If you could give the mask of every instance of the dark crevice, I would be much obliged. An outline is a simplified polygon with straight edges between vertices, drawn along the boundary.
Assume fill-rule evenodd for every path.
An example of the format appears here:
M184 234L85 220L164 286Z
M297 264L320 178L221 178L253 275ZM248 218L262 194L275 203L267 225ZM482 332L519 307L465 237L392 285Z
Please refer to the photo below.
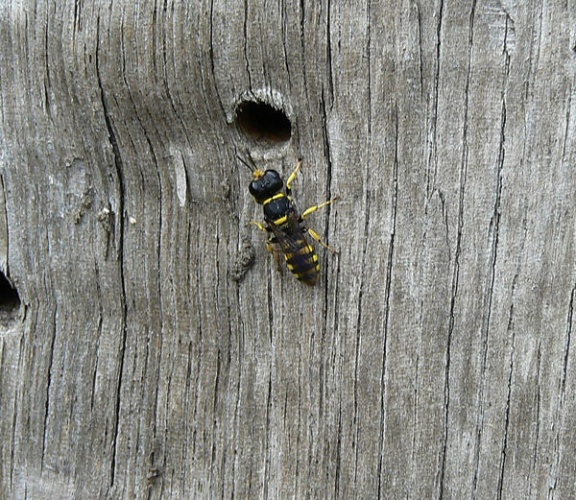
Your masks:
M300 52L302 56L300 63L301 67L300 66L302 81L302 86L305 90L305 94L306 104L303 108L307 110L309 115L312 113L312 107L310 103L310 98L308 90L309 88L307 67L306 64L306 57L307 53L306 48L306 43L305 10L305 4L304 0L300 0L300 12L299 25L300 31L299 35L300 47Z
M49 7L47 5L46 12L46 22L44 36L44 61L45 71L46 77L43 83L44 90L45 108L47 116L51 118L51 112L50 91L52 87L50 68L50 61L49 57L50 51L50 41L49 37L50 27L50 16L48 11Z
M265 418L266 434L265 453L266 453L263 473L264 485L263 498L269 498L269 492L268 486L270 482L272 455L272 425L271 421L273 395L272 380L272 375L270 370L270 376L268 382L268 391L266 397L266 414Z
M208 35L209 39L209 57L210 61L211 73L213 80L213 86L217 96L218 96L219 105L223 113L226 114L226 107L223 103L222 97L219 90L217 83L218 79L216 75L216 65L214 51L215 44L214 39L214 28L217 24L214 14L214 1L210 1L210 14L209 33Z
M331 109L334 101L334 78L332 64L332 48L330 28L331 26L331 5L330 0L327 1L326 8L327 12L326 33L327 46L326 49L326 56L328 79L328 89L330 100L330 107Z
M362 242L361 257L361 262L359 271L360 277L359 289L357 301L356 316L357 314L356 327L355 357L354 364L354 382L353 386L354 402L354 415L355 441L359 443L359 417L360 409L358 405L359 396L358 382L361 378L359 374L360 369L361 355L362 323L363 320L362 309L364 297L364 289L367 267L366 260L368 253L368 238L364 238ZM370 191L367 187L363 192L364 200L364 225L363 234L368 235L370 230L371 198ZM361 451L357 448L355 449L354 470L354 483L356 483L359 463L358 456ZM366 186L371 186L370 179L366 178ZM369 275L372 270L368 270ZM370 175L368 170L368 176Z
M562 402L564 397L566 389L566 383L568 375L568 371L569 357L571 342L571 337L573 330L574 311L576 294L576 287L574 287L571 292L567 318L566 335L564 347L563 369L562 374L561 388Z
M464 92L464 123L462 135L462 142L463 146L461 160L457 228L457 232L451 288L450 311L446 347L444 386L443 448L441 454L439 468L439 496L441 499L444 495L446 464L447 458L451 407L450 406L450 377L453 337L456 319L456 304L459 288L461 246L464 228L464 203L468 161L468 125L469 103L469 93L471 77L471 52L473 44L474 23L476 0L471 7L469 26L468 53L468 66L466 70L466 78Z
M238 375L235 386L235 391L234 414L232 428L232 438L233 442L238 443L240 439L239 432L242 420L242 406L243 402L242 395L242 388L244 384L244 375L246 372L243 365L243 357L242 355L245 351L245 340L246 326L241 315L237 318L239 322L237 336L238 341L237 346L238 357L237 360L238 366L237 371ZM234 458L232 468L232 477L236 478L238 474L239 463L241 459L238 452L238 445L235 444L233 452ZM237 481L233 480L231 496L234 499L239 497L236 490L237 485ZM238 305L240 302L240 297L237 295ZM236 290L238 293L238 286Z
M211 71L212 75L215 75L215 68L214 49L215 45L214 44L214 28L215 24L214 11L214 0L210 1L210 11L209 15L210 19L209 28L209 56Z
M500 130L500 142L497 173L496 197L493 216L490 225L490 232L492 244L492 254L490 260L490 273L488 287L488 295L486 307L486 314L485 323L482 328L482 335L484 339L483 346L481 372L481 380L484 381L487 361L487 348L492 305L492 301L496 271L496 264L498 247L501 205L502 185L502 173L505 157L505 148L506 108L506 97L504 88L502 95L502 104ZM503 486L506 461L506 455L508 436L511 390L511 383L513 367L513 361L511 358L508 382L508 390L506 404L506 410L499 477L498 486L498 498L502 498ZM507 78L509 73L509 63L510 57L505 50L506 64L506 71L505 78ZM510 309L509 326L509 331L513 321L513 304ZM483 387L482 385L479 400L482 401L483 397Z
M576 296L576 286L573 286L570 295L567 314L565 335L563 349L563 362L561 379L560 384L559 396L555 410L554 419L556 423L556 431L554 434L554 458L550 466L549 497L550 498L556 486L559 476L560 463L562 459L561 446L562 438L561 434L568 428L562 416L566 414L565 408L566 392L566 386L568 375L572 337L574 317L574 311Z
M216 370L213 389L212 422L212 440L210 475L210 484L209 489L211 498L216 498L216 485L217 481L215 475L219 468L216 463L218 455L218 433L220 424L218 414L219 399L218 399L221 375L222 353L219 347L217 353L216 366Z
M542 347L539 343L536 355L536 372L534 378L536 382L537 390L533 400L531 407L535 409L535 414L531 421L535 423L534 434L532 449L527 452L527 456L531 457L528 469L526 473L527 481L527 493L526 498L536 498L532 491L534 482L534 478L537 474L536 470L538 457L539 459L545 452L540 448L542 447L540 438L542 417L541 418L543 391L547 393L547 389L543 389L541 385L542 377ZM549 475L549 488L554 491L558 477L554 473ZM555 437L555 446L557 446L558 433ZM555 456L558 458L559 454L557 447ZM548 498L554 498L554 495L549 495Z
M487 286L487 295L484 307L485 311L482 323L481 336L482 346L481 344L482 353L480 371L480 377L481 383L478 396L479 414L477 425L477 434L479 441L481 437L481 428L483 424L483 413L484 387L487 367L488 345L488 339L491 321L491 315L496 274L496 264L498 255L502 186L502 173L505 159L506 125L507 118L506 103L506 80L509 74L510 55L504 49L505 63L505 69L502 96L499 149L496 176L496 194L493 213L489 228L489 241L491 241L491 252L489 264L490 265ZM508 397L506 405L506 412L498 488L498 498L501 498L506 462L507 436L509 421L512 368L513 362L511 358L508 385ZM478 442L475 455L476 475L480 456L480 446ZM513 308L511 306L509 325L511 325ZM477 479L475 474L474 483L474 489L476 489Z
M167 46L168 42L165 28L162 32L162 49L160 53L162 58L162 85L173 113L178 119L181 124L183 119L180 117L176 107L176 103L170 89L168 72L169 60ZM167 5L164 3L161 22L166 26L168 22L167 13Z
M287 78L288 88L292 90L292 83L290 67L289 62L289 50L288 46L289 38L287 21L288 19L288 15L286 11L286 5L284 2L281 9L282 40L282 46Z
M100 26L100 18L98 15L97 20L96 72L99 89L103 115L114 159L114 163L118 184L118 204L116 218L119 230L115 233L117 240L117 256L119 264L119 269L121 288L120 302L122 306L122 317L121 321L122 335L120 351L116 394L115 399L115 412L114 433L112 446L113 450L110 465L110 485L114 486L116 464L117 442L119 432L120 410L122 386L122 378L127 337L127 313L126 290L124 271L124 208L125 184L123 162L113 125L109 106L104 88L100 66L101 51L100 42L101 37Z
M244 5L244 12L243 35L244 41L243 49L243 53L245 61L246 69L247 75L248 73L249 88L252 89L252 84L250 68L247 44L248 46L248 2L249 1L245 0Z
M90 408L91 412L93 412L95 408L95 396L97 388L98 373L100 357L99 355L100 351L100 341L103 333L102 329L103 325L103 312L100 306L100 313L98 319L98 324L96 329L97 333L96 343L94 347L95 357L94 363L92 371L91 383Z
M512 383L512 377L514 365L513 361L514 351L514 336L512 340L513 347L510 351L510 357L508 365L508 372L507 389L504 424L504 432L501 451L500 452L501 457L500 462L497 490L497 498L499 499L503 497L504 482L504 476L507 456L508 434L510 419ZM508 328L508 334L512 330L513 318L513 304L510 309Z
M372 135L373 113L373 70L371 53L372 43L372 25L371 21L372 17L371 6L371 2L368 2L366 14L367 21L366 44L367 83L367 99L368 103L367 110L368 115L366 120L367 124L367 139L369 143L368 147L368 151L372 151ZM378 89L375 93L378 94ZM380 63L378 62L378 68Z
M436 62L433 81L431 112L430 139L430 151L428 159L427 186L427 196L430 197L435 188L436 178L438 166L437 163L437 130L438 108L440 83L441 47L443 12L443 1L440 0L438 16L436 51ZM433 168L431 172L431 164Z
M380 401L380 418L378 472L378 498L385 498L386 494L383 490L383 463L386 419L386 381L385 381L387 361L387 351L388 329L390 314L391 280L392 282L397 217L398 203L398 181L399 167L398 144L399 139L398 116L398 111L396 106L394 110L395 144L392 199L391 208L391 221L392 225L387 260L387 265L384 302L385 306L385 312L383 320L382 331L383 332L380 383L382 393Z
M419 63L420 85L420 90L422 98L426 99L425 84L425 80L424 57L423 57L425 46L424 48L423 41L422 32L423 28L422 17L421 11L417 3L414 3L414 8L416 11L417 22L418 32L418 47Z
M335 445L336 453L335 465L334 480L334 498L341 498L340 491L341 475L340 475L342 460L342 431L343 433L342 424L342 410L339 410L338 421L337 440Z
M45 455L48 436L48 425L50 401L50 391L52 382L52 378L54 358L54 352L56 337L56 325L58 313L58 306L55 304L51 323L53 327L53 331L50 340L50 344L48 358L48 368L46 374L46 385L45 398L44 415L43 436L41 458L42 456L42 467L44 464Z

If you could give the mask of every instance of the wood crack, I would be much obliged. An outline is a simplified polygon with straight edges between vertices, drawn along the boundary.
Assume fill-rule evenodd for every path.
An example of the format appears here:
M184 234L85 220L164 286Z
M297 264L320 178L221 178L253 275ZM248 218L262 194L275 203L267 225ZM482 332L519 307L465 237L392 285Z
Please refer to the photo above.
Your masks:
M100 26L100 17L98 14L96 32L97 36L96 57L96 72L103 114L114 159L115 170L118 183L118 205L116 219L118 226L118 231L113 233L117 240L117 255L121 288L120 302L122 306L122 315L121 320L122 338L119 353L119 364L117 374L117 385L115 398L114 433L112 446L113 450L110 466L110 487L114 486L118 440L120 429L120 418L123 374L127 337L127 315L126 286L124 272L124 211L125 183L123 171L124 167L118 143L114 129L104 86L102 81L100 65L101 57L100 41L101 37Z

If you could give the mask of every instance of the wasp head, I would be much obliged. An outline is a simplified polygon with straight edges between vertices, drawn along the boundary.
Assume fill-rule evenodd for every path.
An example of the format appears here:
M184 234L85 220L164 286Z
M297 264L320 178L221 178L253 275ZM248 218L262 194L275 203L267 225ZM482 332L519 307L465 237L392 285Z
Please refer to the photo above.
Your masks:
M267 199L280 192L283 186L283 182L278 172L274 170L267 170L264 172L258 169L253 172L253 179L249 186L249 190L251 194L255 199L257 203L261 204Z

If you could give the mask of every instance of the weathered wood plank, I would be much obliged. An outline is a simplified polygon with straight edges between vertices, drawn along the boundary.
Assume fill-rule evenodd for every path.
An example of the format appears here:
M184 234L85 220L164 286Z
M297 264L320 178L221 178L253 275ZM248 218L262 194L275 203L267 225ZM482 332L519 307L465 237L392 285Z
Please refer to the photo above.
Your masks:
M501 498L575 497L573 316L575 289L576 164L574 89L576 8L571 2L391 2L230 2L51 2L31 1L0 4L0 271L16 286L22 306L0 324L0 484L6 498ZM304 162L293 191L301 209L339 194L340 200L307 220L340 254L320 250L321 284L313 289L276 270L257 231L245 224L262 216L247 190L250 175L237 156L289 175L300 156ZM292 122L288 142L256 119L247 134L234 125L239 102L272 105ZM255 248L255 267L237 270L245 240Z

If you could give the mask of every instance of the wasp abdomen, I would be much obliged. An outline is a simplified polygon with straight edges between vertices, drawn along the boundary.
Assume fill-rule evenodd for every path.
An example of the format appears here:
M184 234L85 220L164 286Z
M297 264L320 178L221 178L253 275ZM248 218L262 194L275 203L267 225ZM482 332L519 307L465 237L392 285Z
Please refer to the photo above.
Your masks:
M285 251L285 258L288 269L294 274L297 279L306 284L313 286L317 283L320 267L317 255L311 245L303 238L296 241L296 245L298 248L293 251Z

